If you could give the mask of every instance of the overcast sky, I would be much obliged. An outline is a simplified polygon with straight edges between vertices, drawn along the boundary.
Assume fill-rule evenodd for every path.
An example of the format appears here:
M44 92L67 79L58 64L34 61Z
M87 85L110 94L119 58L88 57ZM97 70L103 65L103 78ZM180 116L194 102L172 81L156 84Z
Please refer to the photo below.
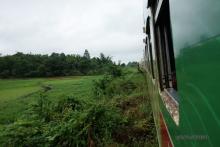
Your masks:
M100 52L112 56L115 61L121 60L124 62L135 60L139 61L142 55L143 43L143 35L142 31L143 23L143 0L0 0L1 3L0 8L0 53L4 55L8 54L12 54L16 52L49 54L53 52L63 52L69 54L82 54L87 48L92 56L98 56Z

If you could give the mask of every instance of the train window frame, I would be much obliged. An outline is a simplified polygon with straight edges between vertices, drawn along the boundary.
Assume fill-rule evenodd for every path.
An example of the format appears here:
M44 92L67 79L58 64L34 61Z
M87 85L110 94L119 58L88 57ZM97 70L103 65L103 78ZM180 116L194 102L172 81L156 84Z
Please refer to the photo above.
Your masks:
M153 12L153 15L157 14L156 13L156 9L157 11L156 7L157 9L158 3L161 1L159 0L149 0L148 3L148 7L147 5L148 8L151 7Z
M153 59L152 46L150 35L149 35L147 39L148 41L147 47L148 45L147 50L148 48L148 58L149 64L148 62L149 66L148 64L149 67L148 67L152 77L152 79L155 79L154 67L153 63Z
M150 64L151 70L152 78L155 79L154 67L153 58L152 48L152 44L150 40L149 42L149 52L150 60Z
M146 53L145 54L148 62L147 63L147 68L149 72L152 77L153 81L155 78L154 64L153 61L154 63L153 58L153 52L152 48L153 49L152 47L150 27L150 17L148 16L146 23L146 36L147 34L146 39L146 43L145 50L147 49Z
M159 84L160 90L159 92L165 105L167 109L174 121L177 126L179 125L179 100L177 84L176 75L176 70L174 52L172 39L172 35L170 17L169 1L167 0L168 1L163 1L163 5L160 8L159 13L155 21L155 39L157 43L156 52L158 66L159 80Z
M145 60L146 64L146 67L148 72L151 73L151 70L149 65L150 61L149 54L149 47L148 43L149 45L148 39L148 35L146 38L145 52L145 58L146 62Z

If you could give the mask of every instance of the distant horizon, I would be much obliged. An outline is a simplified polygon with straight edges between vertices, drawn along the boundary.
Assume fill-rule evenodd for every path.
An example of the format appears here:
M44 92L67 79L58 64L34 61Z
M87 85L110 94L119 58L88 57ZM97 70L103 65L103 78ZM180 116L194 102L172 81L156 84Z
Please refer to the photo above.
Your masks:
M53 54L54 53L58 54L62 54L62 53L66 55L76 55L83 56L83 53L70 53L58 52L44 53L40 53L30 52L26 53L21 51L19 51L9 54L4 54L0 53L0 57L11 56L16 55L14 54L21 53L27 55L27 54L32 55L49 55L49 56ZM136 60L131 60L124 62L120 60L114 60L114 57L110 55L108 55L103 52L101 52L97 55L94 56L90 54L90 53L89 49L85 49L88 50L89 53L91 58L98 57L99 57L101 53L102 53L106 56L111 58L113 62L119 63L117 62L119 62L127 64L130 62L140 62Z

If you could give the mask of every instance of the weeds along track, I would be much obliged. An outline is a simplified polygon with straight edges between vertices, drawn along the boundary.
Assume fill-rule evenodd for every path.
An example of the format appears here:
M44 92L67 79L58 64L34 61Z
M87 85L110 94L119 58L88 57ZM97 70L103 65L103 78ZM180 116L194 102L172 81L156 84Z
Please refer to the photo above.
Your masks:
M127 146L134 146L136 145L141 146L145 146L149 145L151 146L156 145L155 134L155 128L153 118L150 107L149 101L145 97L141 96L134 96L136 97L131 97L121 101L117 104L117 106L121 111L123 115L123 117L127 117L129 121L127 125L123 126L116 131L114 133L113 137L116 143L123 144Z

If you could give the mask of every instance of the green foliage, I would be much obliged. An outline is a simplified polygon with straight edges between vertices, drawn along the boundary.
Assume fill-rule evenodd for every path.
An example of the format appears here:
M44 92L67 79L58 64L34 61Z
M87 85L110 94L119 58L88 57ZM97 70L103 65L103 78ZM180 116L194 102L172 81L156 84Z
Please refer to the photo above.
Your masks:
M79 110L83 109L83 107L85 103L83 99L79 100L80 99L68 97L67 99L60 100L57 104L55 108L55 111L61 113L65 112L67 110L79 111Z
M31 106L28 112L19 120L12 124L7 126L3 131L0 137L0 144L7 146L14 146L18 145L23 146L64 146L86 146L88 141L89 140L94 142L100 144L110 139L112 134L114 130L121 126L125 122L122 118L117 108L111 106L104 103L87 103L82 100L78 99L74 97L69 97L65 99L61 100L56 104L52 104L46 97L45 95L41 94L36 104Z
M1 134L0 135L0 142L1 146L10 146L14 147L19 146L26 147L33 146L40 147L46 141L44 137L43 136L43 131L42 133L43 127L41 126L41 122L35 121L20 120L15 123L8 126L6 127L8 128L3 129Z
M89 140L98 143L102 143L109 139L111 136L112 132L116 129L123 123L119 113L114 109L109 106L103 105L97 104L99 105L93 104L92 104L90 108L79 111L76 111L68 112L68 119L57 126L48 134L50 139L50 144L53 146L57 145L66 146L86 146Z
M113 76L113 74L97 77L84 77L82 80L81 77L77 77L73 80L72 78L50 79L46 80L38 79L34 82L22 80L18 81L11 81L14 85L4 85L8 88L25 86L41 86L43 89L31 95L19 97L24 101L32 100L27 109L13 122L0 127L0 146L20 146L25 147L34 146L38 147L45 146L51 147L60 146L66 147L75 146L116 146L120 145L143 146L143 142L146 138L154 140L155 137L148 126L153 127L153 118L150 116L149 120L144 118L146 115L152 115L152 114L149 108L149 101L147 105L142 104L143 81L142 75L135 70L134 71L129 69L120 76ZM91 96L92 92L91 90L92 84L96 92L95 97ZM5 83L1 81L0 81L0 85ZM92 82L95 78L96 82ZM10 84L9 80L6 81ZM150 141L149 145L152 145Z
M137 68L139 64L140 63L133 61L135 62L130 62L126 65L129 67L132 67L135 68L133 67Z
M136 90L139 85L136 85L135 81L135 77L129 77L125 74L124 76L122 70L122 69L116 66L114 66L110 68L110 72L101 79L97 81L94 82L94 89L93 91L95 96L98 97L107 97L111 98L115 96L126 95L128 95L132 93ZM128 75L130 74L129 72ZM133 80L131 79L134 78Z
M87 59L90 59L90 55L87 49L86 49L83 56L84 57Z
M115 65L111 65L110 67L109 65L108 73L115 78L118 77L122 76L122 68L121 70L120 66Z
M94 80L93 92L95 96L96 97L100 97L98 98L102 97L107 94L106 91L107 88L109 83L111 82L112 78L111 76L107 75L105 75L102 79L95 81Z
M109 97L120 96L124 95L128 95L132 93L136 88L136 86L133 81L124 79L113 79L109 84L107 88L105 89L106 93L106 96Z
M86 99L93 99L89 96L92 95L92 90L93 80L99 79L103 76L84 76L82 77L65 77L53 78L19 79L10 79L0 80L0 124L9 124L14 122L19 116L23 114L26 109L28 109L28 106L36 104L39 99L39 92L46 92L46 98L56 104L59 100L69 96L73 96Z
M32 108L32 112L35 116L36 115L43 120L43 121L48 122L51 120L51 112L52 114L51 105L51 101L49 101L45 94L40 94L40 96L38 100L37 99L37 103L32 105L31 110Z
M57 53L53 53L50 55L42 55L24 54L20 52L17 53L13 55L1 56L0 57L0 78L16 78L39 77L44 77L65 76L75 76L97 74L103 74L109 66L115 65L114 64L110 57L106 57L102 52L99 58L96 57L90 58L90 55L87 49L85 52L83 56L77 55L66 55L63 53L59 54Z

